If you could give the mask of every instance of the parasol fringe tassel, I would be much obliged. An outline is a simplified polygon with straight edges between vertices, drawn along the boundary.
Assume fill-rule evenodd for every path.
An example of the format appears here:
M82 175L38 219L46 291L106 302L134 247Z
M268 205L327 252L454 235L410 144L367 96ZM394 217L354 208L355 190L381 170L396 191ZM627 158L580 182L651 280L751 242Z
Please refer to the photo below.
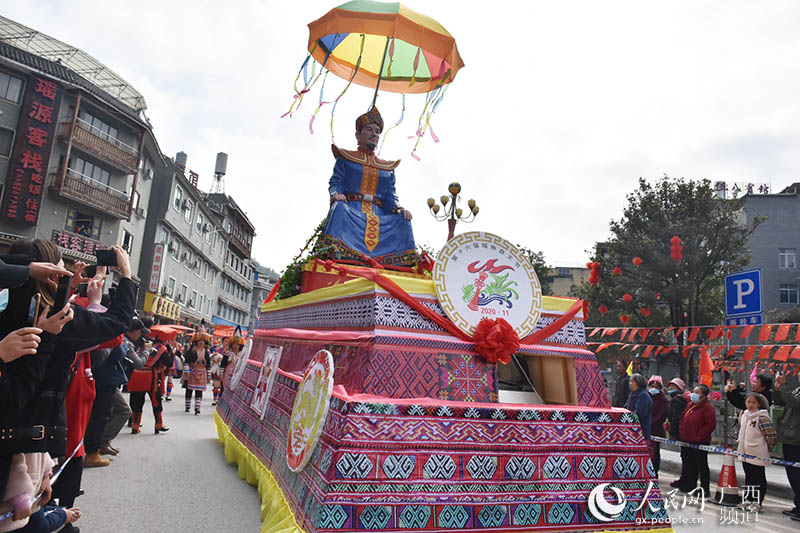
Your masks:
M329 71L326 71L323 80L319 96L319 104L312 116L309 123L309 128L310 134L314 135L313 125L316 117L322 106L332 102L324 102L324 91Z
M366 34L362 33L360 35L361 39L359 55L353 72L346 86L333 102L330 125L331 131L331 140L332 144L335 144L334 133L334 117L336 108L341 97L347 92L360 68L364 50Z
M398 121L385 132L382 139L380 147L378 151L378 155L380 155L383 147L390 132L397 127L403 122L406 108L405 93L402 93L402 108L401 115Z

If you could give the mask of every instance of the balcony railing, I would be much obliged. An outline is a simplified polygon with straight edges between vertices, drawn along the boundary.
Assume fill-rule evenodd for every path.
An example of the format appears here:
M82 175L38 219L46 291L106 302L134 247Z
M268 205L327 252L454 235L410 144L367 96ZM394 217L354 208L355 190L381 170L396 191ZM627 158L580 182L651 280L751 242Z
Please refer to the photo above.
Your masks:
M243 241L232 231L228 233L232 244L234 244L245 257L250 258L250 247Z
M129 218L131 210L131 203L127 194L89 177L67 168L60 190L61 195L90 206L120 218Z
M139 157L137 150L94 127L79 118L73 131L72 141L74 145L110 163L119 169L127 173L136 173ZM61 122L58 136L68 140L72 122Z

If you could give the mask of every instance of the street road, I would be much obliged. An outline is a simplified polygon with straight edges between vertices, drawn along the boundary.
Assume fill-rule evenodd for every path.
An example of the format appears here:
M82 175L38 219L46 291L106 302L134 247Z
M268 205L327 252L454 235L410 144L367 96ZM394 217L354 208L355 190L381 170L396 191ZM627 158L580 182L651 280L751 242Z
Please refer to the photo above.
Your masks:
M78 524L84 533L187 532L257 533L260 529L259 509L260 500L256 490L238 477L234 465L226 465L222 447L216 438L209 398L204 399L203 412L200 416L185 413L181 389L176 389L175 401L165 403L165 422L171 429L167 434L153 435L152 413L144 412L145 427L140 435L132 435L127 427L113 443L122 450L109 467L84 470L83 486L86 494L76 501L84 513ZM800 524L781 514L781 510L791 508L790 501L773 498L768 494L763 512L746 516L741 512L736 515L734 510L707 503L703 512L688 506L680 511L670 510L670 518L686 522L673 524L676 533L751 532L798 532ZM665 495L671 488L667 485L676 478L673 474L661 472L661 487ZM731 523L735 517L740 523Z
M732 533L791 532L796 533L800 528L800 522L793 521L780 512L784 509L791 509L792 503L788 500L775 498L769 495L768 489L762 512L746 515L743 511L729 507L723 507L707 501L703 512L699 512L699 506L687 507L677 511L670 509L669 514L673 522L672 526L676 533L710 533L723 532ZM660 484L662 493L666 494L673 489L669 485L677 476L662 472L660 476ZM711 488L713 500L716 480L712 480ZM679 503L683 502L681 493L676 493L681 496Z
M217 440L213 422L210 389L203 401L202 415L184 412L183 389L176 387L174 401L165 403L164 421L171 431L154 436L152 412L146 402L143 418L144 425L141 435L132 435L126 426L113 443L121 452L108 467L84 469L83 481L84 494L76 502L84 515L76 524L83 533L111 533L174 532L257 533L260 529L260 500L257 490L238 477L235 465L226 464L222 446Z

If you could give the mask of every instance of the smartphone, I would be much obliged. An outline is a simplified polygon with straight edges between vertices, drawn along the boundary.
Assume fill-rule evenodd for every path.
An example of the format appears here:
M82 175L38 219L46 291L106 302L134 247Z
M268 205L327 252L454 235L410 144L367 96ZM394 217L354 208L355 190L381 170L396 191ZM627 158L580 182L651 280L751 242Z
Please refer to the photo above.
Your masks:
M70 276L62 276L59 280L53 306L51 308L48 314L48 317L53 315L63 309L66 305L69 299L72 279Z
M30 302L26 326L31 327L37 327L38 320L40 311L41 297L40 293L36 293L32 297Z
M117 256L115 250L97 250L95 253L97 260L97 266L117 266Z
M86 277L90 278L94 278L96 275L97 269L97 265L90 265L92 266L87 266L84 270L83 275Z

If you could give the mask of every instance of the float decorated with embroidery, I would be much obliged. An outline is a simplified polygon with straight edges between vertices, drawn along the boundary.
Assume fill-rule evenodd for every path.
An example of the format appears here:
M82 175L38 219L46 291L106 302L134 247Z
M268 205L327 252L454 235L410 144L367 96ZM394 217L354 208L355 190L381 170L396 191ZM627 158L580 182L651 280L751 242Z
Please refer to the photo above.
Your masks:
M518 248L500 236L478 230L453 236L434 258L416 249L409 213L394 193L398 162L380 160L375 152L387 131L374 101L355 122L357 150L333 146L334 166L328 189L330 206L326 217L262 305L251 349L234 366L214 417L227 459L238 464L240 476L260 489L262 531L348 532L357 531L670 531L662 525L668 517L640 425L629 411L611 407L595 355L587 349L584 323L586 307L581 300L544 296L533 267ZM453 37L437 22L398 3L357 0L341 5L309 25L308 56L296 78L294 101L288 114L295 113L318 81L320 97L309 126L326 103L334 109L343 92L329 102L323 99L325 79L331 74L378 90L427 94L417 133L419 141L446 89L463 65ZM614 506L594 504L608 483L615 487L605 495Z

